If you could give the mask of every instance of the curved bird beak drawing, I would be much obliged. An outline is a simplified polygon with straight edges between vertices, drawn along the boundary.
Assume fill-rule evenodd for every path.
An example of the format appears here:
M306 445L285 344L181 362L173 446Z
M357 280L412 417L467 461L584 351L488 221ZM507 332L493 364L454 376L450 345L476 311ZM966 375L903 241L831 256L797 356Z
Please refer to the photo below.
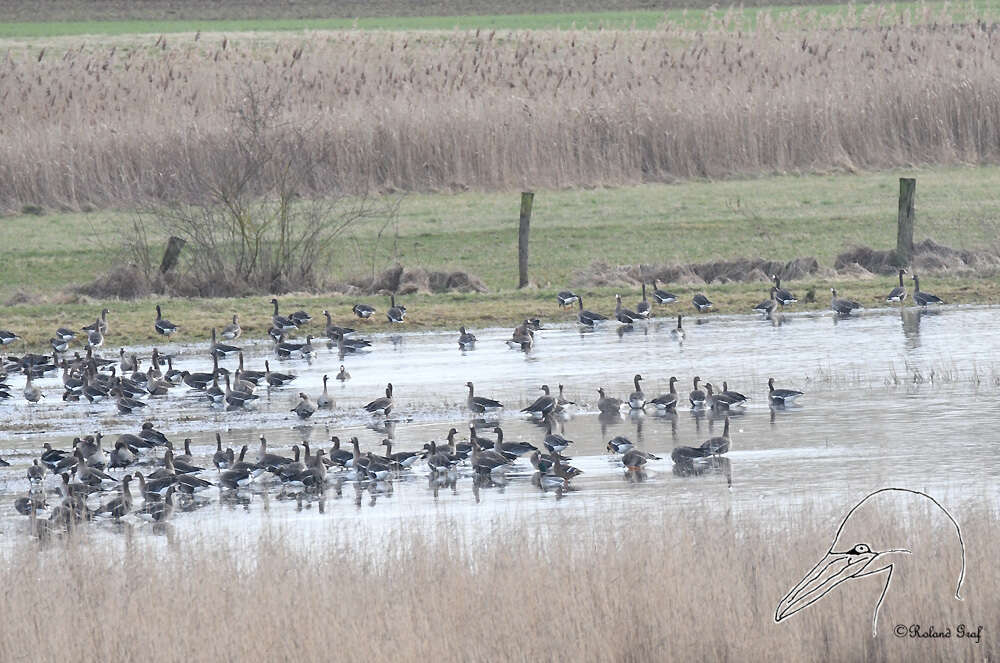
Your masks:
M831 549L782 599L777 606L774 619L777 623L797 613L818 601L842 584L851 579L885 573L885 584L875 608L872 621L873 635L877 633L876 623L879 609L891 581L893 564L883 557L892 553L903 553L910 554L909 550L895 549L879 552L873 551L867 544L859 544L846 551L835 551Z

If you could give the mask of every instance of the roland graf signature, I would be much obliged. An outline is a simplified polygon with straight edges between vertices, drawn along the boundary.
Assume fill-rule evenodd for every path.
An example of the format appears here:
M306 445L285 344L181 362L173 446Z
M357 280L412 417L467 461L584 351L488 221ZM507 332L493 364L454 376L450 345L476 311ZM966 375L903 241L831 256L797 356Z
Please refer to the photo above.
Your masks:
M869 494L849 510L837 530L830 547L819 561L781 600L776 609L774 620L778 623L800 612L853 579L878 576L885 581L872 613L872 634L877 635L879 610L889 591L894 571L899 566L901 571L916 556L932 560L937 558L913 547L925 542L910 528L902 526L900 516L912 509L929 513L928 526L941 525L936 531L953 530L955 536L942 543L949 553L961 551L961 569L953 586L955 599L963 600L960 594L966 571L966 552L961 530L956 520L937 500L922 492L900 488L885 488ZM966 637L979 641L983 630L963 625L941 631L917 624L899 624L894 627L894 634L899 638Z

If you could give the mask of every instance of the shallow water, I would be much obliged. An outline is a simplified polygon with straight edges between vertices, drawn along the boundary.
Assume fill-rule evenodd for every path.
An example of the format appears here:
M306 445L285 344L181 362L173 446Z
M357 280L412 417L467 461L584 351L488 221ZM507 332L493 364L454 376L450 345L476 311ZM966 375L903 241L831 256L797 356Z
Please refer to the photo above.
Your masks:
M953 307L927 312L914 309L875 311L844 321L821 314L787 315L780 326L748 316L693 316L685 320L686 339L682 346L671 338L674 319L657 319L627 332L613 326L583 333L574 325L549 319L528 354L505 346L509 330L481 330L475 350L459 351L456 332L373 335L374 350L342 360L324 345L315 360L275 361L268 344L242 341L249 369L261 369L267 357L275 370L300 376L290 387L260 392L256 408L225 413L182 385L163 398L152 398L142 415L119 416L113 403L62 403L59 377L36 381L48 398L33 406L20 397L23 376L9 379L14 398L0 405L0 454L12 467L0 469L0 532L26 532L26 519L12 510L13 499L28 490L25 470L44 442L68 449L74 436L103 431L109 449L118 433L134 432L148 419L180 446L185 437L192 437L195 460L210 468L216 430L228 447L249 444L252 461L261 433L278 454L303 439L328 448L330 435L360 437L362 450L385 451L378 444L391 433L395 450L414 450L430 440L442 440L452 425L468 438L465 381L474 380L478 394L502 400L507 407L498 419L507 440L527 440L540 447L545 430L516 411L536 398L540 384L566 385L566 396L578 404L558 422L564 436L575 441L565 453L584 472L565 493L546 492L533 485L531 464L523 457L505 480L476 485L465 468L450 477L431 477L422 463L396 481L363 486L328 475L330 487L321 499L265 483L223 498L215 488L201 494L196 509L173 517L177 534L204 532L249 539L274 526L321 536L336 525L377 535L405 525L431 531L445 519L471 531L488 526L496 515L585 519L629 505L642 509L704 509L758 516L805 501L848 506L871 489L891 485L925 490L946 501L988 500L997 505L1000 466L993 453L998 441L1000 372L994 358L1000 349L999 308ZM677 474L668 456L675 445L695 446L723 430L722 417L684 407L694 376L746 393L751 399L746 411L732 417L732 449L727 455L729 468L694 477ZM667 378L677 375L682 404L675 416L657 416L653 409L608 421L597 415L597 388L604 386L613 397L627 398L635 372L645 376L643 388L649 398L667 390ZM343 362L353 376L345 385L331 381L334 410L320 411L304 425L290 412L299 390L318 396L324 372L332 377ZM606 440L621 434L664 459L651 462L644 476L629 475L605 449ZM382 393L388 380L395 386L396 407L387 430L359 407ZM210 371L206 345L172 345L159 349L176 353L179 369ZM806 391L798 406L776 411L768 407L765 382L772 375L779 386ZM50 474L44 485L51 490L58 483Z

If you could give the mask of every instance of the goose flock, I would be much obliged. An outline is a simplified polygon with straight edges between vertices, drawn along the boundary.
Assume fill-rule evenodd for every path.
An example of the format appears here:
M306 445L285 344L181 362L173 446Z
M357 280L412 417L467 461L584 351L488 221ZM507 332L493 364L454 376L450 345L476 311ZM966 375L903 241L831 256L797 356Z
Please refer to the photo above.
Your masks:
M313 494L347 481L372 488L413 472L425 472L431 481L453 482L462 477L485 483L531 468L531 482L542 490L567 491L582 473L567 454L574 443L560 431L560 422L582 407L566 397L562 383L555 395L546 384L540 386L541 394L519 413L542 428L536 443L504 440L499 420L505 404L476 391L473 381L466 381L466 408L474 420L492 420L493 437L485 437L471 423L467 441L452 427L441 440L430 440L415 450L394 449L391 432L377 450L362 451L356 436L344 443L333 435L329 449L311 449L308 442L294 445L284 456L269 448L265 437L224 446L221 432L210 464L195 462L188 439L178 445L147 420L135 433L119 434L112 443L99 433L76 436L71 448L57 449L46 441L25 472L31 488L14 502L16 510L32 519L34 532L63 532L95 519L134 517L160 524L203 503L209 489L226 495L248 490L294 490ZM68 407L79 401L112 404L121 415L141 413L151 398L167 398L177 389L202 395L208 407L251 411L261 391L291 388L298 375L272 371L269 359L259 371L245 366L243 350L233 343L243 336L238 314L212 331L207 354L212 367L197 372L173 368L174 355L154 347L148 358L121 347L112 359L99 353L110 333L109 309L105 309L78 332L62 326L51 336L52 355L3 356L0 368L0 403L13 398L9 380L16 374L24 375L23 398L34 405L49 396L33 382L43 377L62 376L61 399ZM671 416L681 407L725 417L724 433L692 446L677 446L668 455L675 475L692 476L729 469L725 455L731 447L729 414L741 413L750 399L724 381L714 382L691 377L689 392L678 392L678 377L669 376L667 393L645 393L642 374L634 374L631 393L621 399L598 387L596 406L602 417L617 417L628 411L651 411ZM331 312L323 310L325 329L298 342L288 336L303 331L313 318L303 310L284 316L275 298L269 333L276 360L310 360L317 352L312 342L321 338L342 357L372 350L372 342L358 337L355 329L334 324ZM678 298L652 282L650 300L643 282L642 297L633 311L616 295L614 315L608 316L585 310L582 297L568 290L557 293L559 308L578 307L577 322L588 328L612 319L624 325L651 318L653 307L674 304ZM620 435L607 441L607 450L616 456L626 476L640 476L647 466L665 460ZM299 391L290 412L303 421L335 406L324 374L321 395ZM755 308L767 316L798 301L774 276L766 300ZM388 423L396 404L393 384L387 382L384 392L363 406L364 413ZM767 380L767 402L772 410L794 406L803 391L776 387L774 377ZM518 324L507 344L520 349L529 349L542 325L536 318ZM182 331L157 304L152 325L157 334L169 339ZM837 315L849 315L860 306L832 292L831 306ZM407 309L392 296L385 314L393 324L404 323ZM922 307L943 301L921 290L915 274L912 300ZM476 336L462 326L457 343L462 350L475 347ZM887 295L888 302L902 303L908 296L899 270L900 285ZM361 321L378 313L374 307L357 303L350 311ZM712 302L702 293L691 299L697 311L711 310ZM21 338L16 333L0 330L0 345L9 346ZM352 378L342 363L334 378L342 383ZM682 315L670 336L683 341ZM233 371L219 365L227 358L238 362ZM70 349L75 341L82 342L82 352ZM249 446L257 444L257 451L248 456Z

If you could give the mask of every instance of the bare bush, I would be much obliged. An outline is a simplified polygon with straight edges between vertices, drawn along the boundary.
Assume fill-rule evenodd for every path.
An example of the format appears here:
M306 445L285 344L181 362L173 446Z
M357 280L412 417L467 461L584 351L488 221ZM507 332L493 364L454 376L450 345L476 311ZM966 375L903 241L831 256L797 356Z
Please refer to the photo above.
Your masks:
M300 196L391 191L536 188L615 184L748 174L867 169L932 164L1000 162L1000 87L996 86L1000 32L967 10L957 19L927 5L900 18L877 6L826 17L805 11L790 16L719 14L704 31L667 23L657 30L410 33L343 32L278 38L274 45L209 38L174 37L155 48L71 49L62 56L25 49L0 58L4 158L0 160L0 208L14 211L27 204L56 208L205 198L218 168L241 163L240 147L230 139L228 107L243 97L243 80L284 93L278 120L307 138L274 142L276 164L291 154L309 163L311 176L298 183Z

